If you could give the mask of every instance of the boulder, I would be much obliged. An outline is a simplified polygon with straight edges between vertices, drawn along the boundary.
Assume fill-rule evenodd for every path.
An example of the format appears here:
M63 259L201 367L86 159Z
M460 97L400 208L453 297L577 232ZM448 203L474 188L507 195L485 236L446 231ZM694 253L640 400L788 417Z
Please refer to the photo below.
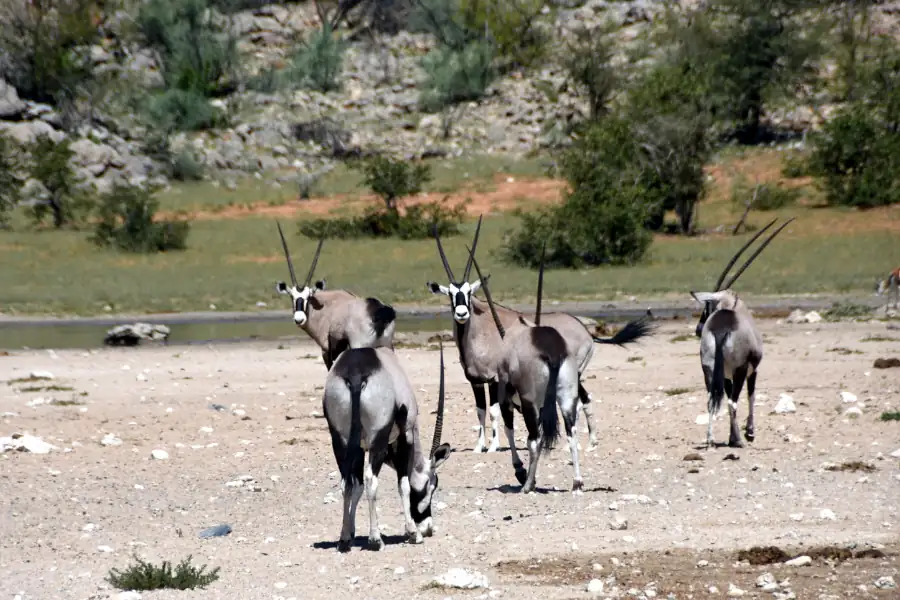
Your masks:
M166 325L157 325L145 323L133 323L135 324L121 325L113 328L108 331L104 339L104 344L111 346L137 346L142 340L159 341L167 342L170 330Z
M19 118L26 110L26 103L19 98L16 88L10 85L4 80L0 78L0 119L6 119L10 120Z

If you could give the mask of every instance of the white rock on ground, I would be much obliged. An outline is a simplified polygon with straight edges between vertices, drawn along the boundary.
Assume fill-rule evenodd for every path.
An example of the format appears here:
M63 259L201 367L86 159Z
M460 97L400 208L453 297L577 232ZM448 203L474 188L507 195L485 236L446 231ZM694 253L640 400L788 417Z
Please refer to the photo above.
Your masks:
M840 396L843 403L852 403L857 402L858 398L855 394L845 391L841 391Z
M35 370L30 373L29 377L32 379L36 379L51 380L55 379L55 376L51 372L44 370Z
M709 422L709 417L708 413L704 413L699 415L695 418L695 423L698 425L707 425Z
M797 566L795 567L804 566L808 566L812 564L812 558L806 555L802 555L790 560L784 562L785 566Z
M780 414L792 413L796 411L796 407L793 399L789 394L781 393L779 400L774 409L774 412Z
M489 582L486 576L476 571L472 571L461 568L452 568L444 574L434 578L433 582L439 586L460 589L468 589L489 588Z
M894 589L897 587L895 581L892 576L881 576L874 582L874 586L879 589Z
M135 591L126 591L110 597L111 600L141 600L141 594Z
M169 458L169 454L165 451L160 449L156 449L151 452L151 458L158 460L165 460Z
M896 449L898 450L893 451L890 455L891 457L896 458L900 458L900 448Z
M41 438L31 435L27 433L15 433L7 437L0 437L0 452L4 452L10 450L29 452L36 454L47 454L52 450L57 449L57 447L42 440Z
M825 520L836 520L836 516L834 512L827 508L821 510L819 515L820 519Z
M604 592L604 581L597 579L591 579L588 584L586 588L587 592L594 594L600 594Z
M616 531L627 530L628 526L628 522L625 518L617 517L609 522L609 529Z
M850 417L854 418L858 417L862 415L862 410L858 406L854 406L847 409L844 413L844 415Z
M120 445L124 442L112 433L108 433L101 439L100 444L104 446L116 446Z

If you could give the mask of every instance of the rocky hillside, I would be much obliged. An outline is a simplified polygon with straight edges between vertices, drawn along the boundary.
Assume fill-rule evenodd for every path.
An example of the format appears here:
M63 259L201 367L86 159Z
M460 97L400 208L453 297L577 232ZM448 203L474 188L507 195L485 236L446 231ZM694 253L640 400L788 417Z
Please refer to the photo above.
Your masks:
M561 140L563 124L588 109L566 84L564 72L551 61L544 67L526 75L514 72L493 82L486 97L438 114L421 113L418 100L423 73L420 60L435 43L429 36L401 32L393 36L362 37L352 41L344 57L340 90L324 93L305 91L267 94L240 89L227 97L212 101L216 109L228 113L228 128L174 136L173 149L191 147L210 175L231 182L244 173L270 173L284 180L310 177L347 153L381 151L410 157L459 155L470 152L522 154ZM153 161L140 153L147 131L127 115L100 107L91 123L67 134L62 130L62 119L54 106L21 100L15 88L0 80L0 126L19 144L31 142L43 132L58 140L68 135L78 139L72 146L79 174L103 191L119 179L135 183L161 176ZM269 5L222 18L238 37L244 68L251 73L283 63L297 43L320 25L310 2ZM638 42L669 1L556 0L545 5L543 26L549 29L558 48L579 28L595 28L610 20L618 26L620 60L630 45ZM123 43L121 33L132 17L122 12L109 16L100 26L105 38L90 50L91 59L99 70L114 74L119 81L152 84L161 80L158 57L151 50ZM811 109L793 108L773 112L769 117L804 130L817 120ZM880 27L896 30L900 3L880 3L875 14ZM694 1L682 0L681 5L695 5Z

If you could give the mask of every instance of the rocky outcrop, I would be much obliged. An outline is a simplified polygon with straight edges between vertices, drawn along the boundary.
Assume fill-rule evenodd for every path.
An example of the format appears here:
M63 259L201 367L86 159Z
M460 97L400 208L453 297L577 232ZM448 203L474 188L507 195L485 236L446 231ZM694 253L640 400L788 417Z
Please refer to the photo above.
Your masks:
M159 341L166 342L170 334L170 329L164 325L157 325L145 323L133 323L135 324L121 325L113 328L108 331L104 339L104 344L111 346L135 346L144 341Z

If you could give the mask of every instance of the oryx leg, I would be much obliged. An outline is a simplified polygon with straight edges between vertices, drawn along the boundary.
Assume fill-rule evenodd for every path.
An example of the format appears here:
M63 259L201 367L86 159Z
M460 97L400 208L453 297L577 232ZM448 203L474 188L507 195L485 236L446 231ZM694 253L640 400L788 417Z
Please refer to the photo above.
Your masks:
M487 452L494 452L498 451L500 446L499 431L499 424L501 416L501 412L498 397L497 383L491 383L488 387L490 406L489 410L491 418L492 434L492 440Z
M734 369L732 380L732 390L729 396L729 411L730 423L729 446L739 448L745 446L739 430L737 414L738 401L746 379L749 365Z
M578 445L577 436L575 430L578 414L578 406L576 402L570 407L560 407L563 415L564 424L569 444L574 472L574 476L572 488L573 493L582 493L584 485L580 470L578 451Z
M470 383L475 397L475 401L479 423L479 428L478 439L476 445L473 449L473 453L480 453L484 451L485 447L485 431L487 407L486 402L486 397L483 383Z
M754 367L747 379L748 407L748 415L745 427L745 436L748 442L753 442L755 439L755 425L754 421L755 393L757 371Z
M414 447L402 433L398 438L392 451L392 462L398 473L398 485L403 507L405 533L409 543L418 544L423 542L423 536L416 525L411 513L411 490L409 478L405 470L410 463ZM405 431L405 421L401 430Z
M588 451L597 445L595 426L593 412L593 406L591 403L591 396L584 387L580 380L578 389L580 402L584 413L589 436L589 442Z
M712 398L712 368L705 365L702 368L706 387L708 395L708 414L707 437L707 449L714 448L713 432L713 424L714 414Z
M521 489L521 493L528 493L533 492L536 486L536 471L541 452L541 444L542 438L540 428L538 409L536 405L528 402L522 398L520 393L520 401L522 404L522 413L528 432L528 436L529 464L525 482Z
M359 457L354 461L357 471L350 476L342 476L341 485L343 500L343 508L342 529L337 548L341 552L349 552L355 536L355 516L357 507L363 491L363 471L364 451L358 448ZM347 449L341 437L333 432L331 433L332 445L335 457L339 465L344 461Z
M526 482L526 471L517 450L514 434L514 414L512 405L510 399L510 395L506 392L506 388L504 385L502 399L498 403L504 423L506 435L510 451L511 459L517 481L522 485ZM501 393L499 384L496 384L497 388L496 392L500 397Z

